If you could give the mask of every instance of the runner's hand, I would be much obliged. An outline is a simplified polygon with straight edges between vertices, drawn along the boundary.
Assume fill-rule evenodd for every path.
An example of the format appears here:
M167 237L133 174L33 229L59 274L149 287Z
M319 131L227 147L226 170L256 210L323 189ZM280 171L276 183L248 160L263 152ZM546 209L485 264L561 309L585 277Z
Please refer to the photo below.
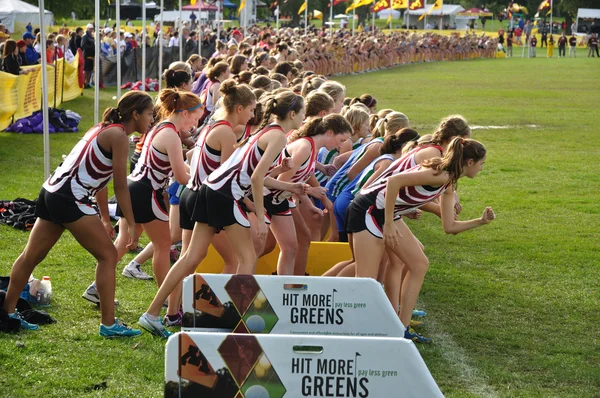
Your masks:
M104 227L106 231L111 239L115 239L116 235L115 229L114 228L110 221L102 221Z
M384 241L387 246L393 248L399 245L400 240L402 236L398 228L394 222L384 224L383 234L384 236Z

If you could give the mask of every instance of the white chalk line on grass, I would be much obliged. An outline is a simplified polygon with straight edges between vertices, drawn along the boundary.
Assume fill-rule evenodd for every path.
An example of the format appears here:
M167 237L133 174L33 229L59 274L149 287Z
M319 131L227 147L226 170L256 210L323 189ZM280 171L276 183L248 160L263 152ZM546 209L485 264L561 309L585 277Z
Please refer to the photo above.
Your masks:
M442 330L438 323L430 318L426 319L428 334L433 340L435 345L440 348L443 358L455 369L458 374L459 379L463 382L468 391L478 397L493 398L498 396L497 392L487 382L486 377L482 375L475 366L471 365L471 361L465 350L456 343L452 336Z
M490 125L484 126L474 125L470 126L472 131L473 130L499 130L504 129L527 128L536 128L540 127L540 126L533 124L527 124L525 125L498 125L500 126Z

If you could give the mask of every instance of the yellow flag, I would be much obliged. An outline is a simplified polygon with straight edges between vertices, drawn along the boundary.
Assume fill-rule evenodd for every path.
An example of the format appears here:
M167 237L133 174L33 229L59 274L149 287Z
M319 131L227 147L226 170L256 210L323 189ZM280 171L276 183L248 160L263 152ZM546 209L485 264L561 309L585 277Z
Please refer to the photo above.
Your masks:
M197 1L198 0L191 0L191 5L195 5Z
M408 8L408 0L392 0L392 9L404 9Z
M441 10L443 5L443 0L436 0L434 4L431 7L426 14L422 14L419 18L419 22L420 21L426 16L424 15L430 15L433 10Z
M389 25L392 21L392 13L391 11L386 22L386 24L388 24Z
M238 9L238 16L239 16L242 10L245 6L246 4L245 0L241 0L240 5ZM192 0L194 1L196 0Z
M298 15L299 15L303 12L304 12L307 7L307 1L305 1L301 6L298 11Z
M346 9L346 13L347 13L352 10L366 5L372 4L375 1L373 0L356 0Z

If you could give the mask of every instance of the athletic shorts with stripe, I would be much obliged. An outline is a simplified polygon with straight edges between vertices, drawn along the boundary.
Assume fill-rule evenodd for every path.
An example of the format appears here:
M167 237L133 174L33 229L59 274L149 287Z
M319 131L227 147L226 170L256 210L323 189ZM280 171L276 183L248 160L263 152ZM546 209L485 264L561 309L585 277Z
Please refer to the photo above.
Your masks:
M165 222L169 220L167 207L164 200L163 189L158 190L154 190L149 183L145 183L142 181L132 181L128 179L128 187L131 199L132 208L135 222L141 224L148 223L155 220L159 220ZM117 215L122 217L123 215L119 206L117 206Z
M361 232L367 230L374 236L380 239L383 239L383 227L385 219L385 211L382 209L377 209L375 205L369 205L355 199L348 208L346 220L346 231L348 234Z
M180 197L180 228L188 230L193 230L194 224L197 222L209 225L215 229L217 233L226 227L234 224L238 224L246 228L250 228L250 223L245 208L241 203L212 190L203 184L198 191L193 191L186 188Z
M92 215L99 216L95 208L91 206L91 203L85 203L68 198L58 193L52 193L43 188L40 191L35 212L35 216L44 220L49 221L55 224L61 225L74 222L86 215Z
M265 212L269 219L275 216L291 216L290 203L287 199L278 204L273 204L273 195L268 195L264 197L264 202Z

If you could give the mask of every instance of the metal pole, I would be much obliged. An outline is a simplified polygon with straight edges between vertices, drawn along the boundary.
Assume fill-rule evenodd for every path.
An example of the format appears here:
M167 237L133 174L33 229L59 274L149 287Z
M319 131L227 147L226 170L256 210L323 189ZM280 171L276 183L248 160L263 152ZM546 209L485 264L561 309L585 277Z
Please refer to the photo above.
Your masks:
M372 34L375 30L375 13L376 12L372 11L372 27L371 32Z
M99 87L100 81L99 77L101 73L100 68L100 45L101 47L100 38L100 0L95 0L95 41L95 45L94 86L94 123L95 125L99 123Z
M219 17L220 13L220 2L221 1L217 0L217 10L216 14L217 28L217 40L220 40L220 20L221 18ZM201 1L203 0L198 0Z
M390 0L390 28L390 34L392 33L393 19L393 14L392 1Z
M352 32L352 36L356 35L355 34L355 23L356 9L357 8L353 7L353 15Z
M146 27L146 0L142 0L142 23L143 21L142 30L142 80L141 91L145 91L146 69L146 34L147 36Z
M182 0L179 0L179 30L178 28L179 34L179 61L181 62L183 59L183 28L182 7Z
M330 37L333 38L333 4L335 0L330 0L330 21L329 19L330 27Z
M158 73L158 91L160 92L162 88L162 84L163 62L163 20L164 0L160 0L160 8L161 12L160 17L160 28L158 33L159 47Z
M121 82L122 84L121 77L121 39L122 41L120 29L121 31L120 8L120 0L116 0L116 4L115 5L116 9L117 39L118 37L117 50L117 100L119 100L121 96Z
M42 80L42 102L43 128L44 165L44 179L46 180L50 175L50 153L49 130L48 97L48 89L47 62L45 54L46 42L46 37L44 15L45 6L44 5L44 0L39 0L40 26L41 46L42 54L41 58L42 62L41 64Z
M277 6L276 11L276 30L278 33L279 29L279 22L280 10L279 6Z
M550 6L551 10L550 17L550 33L552 36L553 32L553 27L552 23L553 15L553 7L552 0L550 0Z
M304 0L306 1L306 7L304 11L305 11L304 16L305 26L305 30L304 34L307 35L308 29L308 17L307 19L308 11L308 0Z
M198 19L197 17L198 25L198 36L199 40L198 47L198 53L201 57L202 43L202 38L203 34L202 30L201 7L202 2L198 0Z

